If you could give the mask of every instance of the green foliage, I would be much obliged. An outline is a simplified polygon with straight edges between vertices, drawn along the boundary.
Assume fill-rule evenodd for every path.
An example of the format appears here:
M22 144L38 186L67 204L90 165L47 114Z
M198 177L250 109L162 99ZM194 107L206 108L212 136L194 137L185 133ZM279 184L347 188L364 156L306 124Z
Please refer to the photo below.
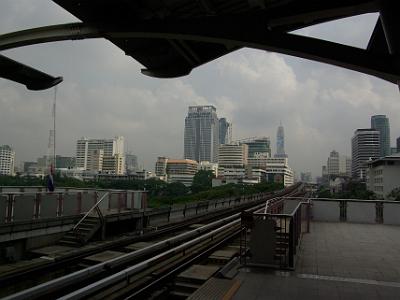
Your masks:
M192 192L195 193L208 190L212 188L212 179L215 178L215 177L212 171L200 170L195 174L191 188Z
M394 189L388 194L388 198L391 200L398 201L400 201L400 187Z
M212 188L198 193L194 193L182 196L174 197L163 196L159 197L153 197L149 199L149 207L157 207L167 205L176 204L180 204L205 200L209 200L221 198L236 197L263 192L267 192L282 189L284 184L278 183L260 183L255 185L231 184L221 186Z
M331 194L329 189L323 188L318 191L318 197L321 198L327 198L348 199L357 199L372 200L377 199L377 196L372 192L367 190L366 185L365 183L354 181L349 181L349 182L345 184L343 192L339 193Z
M199 174L196 185L199 191L190 193L190 189L181 183L167 183L156 178L152 178L147 180L118 180L110 181L106 180L94 181L81 181L77 179L67 177L63 177L58 174L55 177L55 187L99 188L104 189L116 189L147 190L149 198L149 206L156 207L178 203L183 203L229 197L238 197L242 195L246 195L277 190L283 188L283 184L277 183L261 183L254 185L232 184L211 188L210 180L212 177L208 171L204 171ZM0 186L46 186L45 178L39 178L0 176Z

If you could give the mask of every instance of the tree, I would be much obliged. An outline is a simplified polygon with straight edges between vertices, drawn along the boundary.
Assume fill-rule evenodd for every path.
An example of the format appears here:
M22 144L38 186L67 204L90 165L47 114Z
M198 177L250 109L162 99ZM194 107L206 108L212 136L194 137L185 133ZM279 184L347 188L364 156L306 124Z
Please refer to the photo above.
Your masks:
M171 197L175 197L182 196L187 194L189 190L183 183L179 182L173 182L169 184L168 184L165 189L165 195Z
M394 189L388 194L388 198L391 200L398 201L400 201L400 187Z
M212 188L212 179L215 178L215 177L212 171L202 170L200 170L195 174L191 188L192 192L195 193L208 190Z

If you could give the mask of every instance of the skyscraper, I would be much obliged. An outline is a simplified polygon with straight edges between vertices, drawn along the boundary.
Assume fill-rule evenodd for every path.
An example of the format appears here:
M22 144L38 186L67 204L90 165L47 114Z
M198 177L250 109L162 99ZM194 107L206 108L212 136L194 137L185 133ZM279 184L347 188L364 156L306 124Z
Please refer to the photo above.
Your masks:
M389 119L385 116L387 115L375 115L371 117L371 128L379 131L380 133L380 156L382 157L387 156L391 154L390 143L390 128Z
M219 121L219 143L222 144L227 144L231 143L232 139L232 123L230 123L225 119L227 118L220 118Z
M274 157L279 158L286 158L287 156L286 152L285 154L284 143L284 128L281 124L278 128L277 133L277 151Z
M354 132L354 136L352 138L352 177L358 179L365 179L365 177L367 166L367 161L371 158L378 158L380 155L380 133L378 130L370 129L358 129Z
M334 151L331 151L327 161L328 175L339 175L339 154L337 151L333 150Z
M219 123L215 107L210 105L205 106L189 106L188 114L185 119L184 142L184 155L185 159L190 159L199 162L204 161L217 162L218 158L219 134Z

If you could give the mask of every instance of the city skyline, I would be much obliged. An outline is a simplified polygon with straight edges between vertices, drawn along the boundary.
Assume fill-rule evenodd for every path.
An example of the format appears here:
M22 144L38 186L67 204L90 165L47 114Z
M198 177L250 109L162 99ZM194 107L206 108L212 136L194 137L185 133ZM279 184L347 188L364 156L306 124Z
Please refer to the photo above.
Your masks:
M153 169L154 157L165 155L173 157L183 157L183 118L189 105L213 104L233 124L235 137L269 136L275 153L275 132L280 119L286 127L286 151L290 158L290 165L298 174L306 169L317 175L327 155L333 148L345 155L350 155L350 140L355 129L369 127L368 117L377 114L386 114L391 122L391 146L395 144L394 139L400 136L400 120L396 118L400 107L399 94L396 86L368 76L334 67L282 55L247 49L240 50L194 70L191 75L181 79L158 80L139 75L140 64L122 55L120 50L106 41L87 41L47 44L7 51L6 55L54 74L62 74L65 80L58 88L57 125L57 155L70 155L74 154L74 141L83 135L99 138L118 135L125 136L131 148L146 169ZM0 85L0 131L1 143L13 145L18 161L30 161L47 152L48 131L51 125L51 103L54 91L32 92L17 84L1 80ZM50 1L39 0L34 3L18 0L4 0L0 5L0 27L3 33L30 27L76 21L73 17ZM330 24L306 28L302 33L365 48L372 28L369 24L377 15L366 15ZM347 28L357 28L355 32Z

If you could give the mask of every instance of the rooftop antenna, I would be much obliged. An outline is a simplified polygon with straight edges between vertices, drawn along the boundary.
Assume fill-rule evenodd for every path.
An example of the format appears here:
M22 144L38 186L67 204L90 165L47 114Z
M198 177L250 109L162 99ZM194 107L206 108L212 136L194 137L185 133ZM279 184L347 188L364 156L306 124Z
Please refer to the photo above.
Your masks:
M54 191L54 177L56 166L56 110L57 90L57 86L55 86L54 89L54 94L52 108L52 113L53 127L49 132L48 154L48 172L47 189L52 192Z

